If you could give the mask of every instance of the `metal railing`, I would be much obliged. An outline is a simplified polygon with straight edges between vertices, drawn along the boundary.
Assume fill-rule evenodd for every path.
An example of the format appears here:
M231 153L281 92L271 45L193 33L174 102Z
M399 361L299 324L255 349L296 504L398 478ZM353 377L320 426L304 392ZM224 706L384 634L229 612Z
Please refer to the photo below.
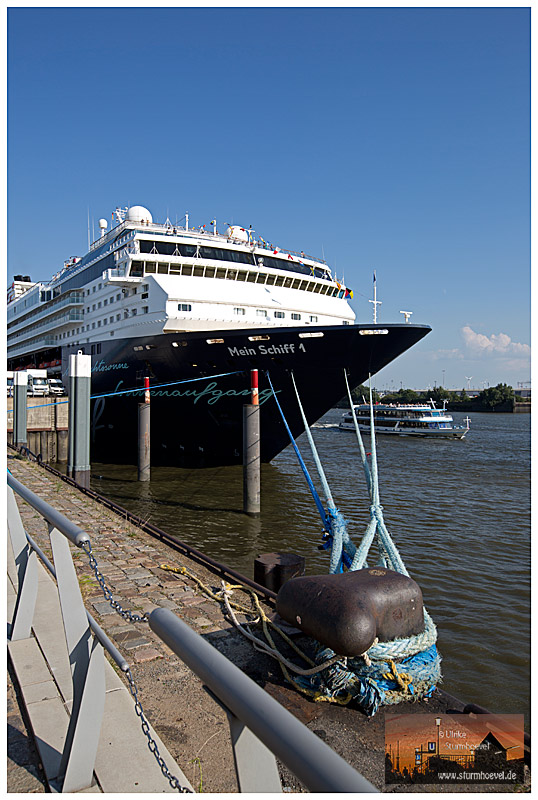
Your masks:
M150 627L184 662L204 683L215 700L226 711L230 728L240 792L282 792L275 756L312 792L377 792L376 788L319 738L230 661L168 609L158 607L149 616Z
M54 774L48 774L47 779L54 791L75 792L91 787L105 704L105 675L104 648L127 677L135 704L134 709L141 722L141 729L161 771L173 789L183 792L192 792L191 787L182 787L179 781L168 769L160 753L143 710L129 665L105 633L85 609L69 547L69 542L87 553L95 564L89 535L26 487L8 472L8 527L17 573L17 596L8 638L13 642L30 637L36 606L38 586L37 556L56 579L72 678L72 707L62 752ZM54 566L24 529L15 498L15 492L42 516L47 523L54 562ZM114 608L131 621L143 621L140 617L122 609L119 603L113 601L109 593L108 598Z
M132 613L123 610L107 588L91 550L90 536L8 473L8 525L17 569L18 591L10 635L12 641L30 636L37 596L37 556L56 579L70 661L76 667L73 671L73 707L57 781L63 793L90 787L104 708L104 647L126 675L143 731L163 773L173 788L188 792L168 770L151 736L128 663L84 607L68 542L88 553L90 563L105 597L123 617ZM226 712L229 722L238 785L241 792L282 792L276 757L297 776L310 792L377 792L376 788L236 666L168 609L157 608L147 617L137 617L135 621L148 623L156 635L177 654L202 681L210 695ZM15 499L14 491L47 521L54 562L54 566L24 529ZM89 635L90 628L96 639Z

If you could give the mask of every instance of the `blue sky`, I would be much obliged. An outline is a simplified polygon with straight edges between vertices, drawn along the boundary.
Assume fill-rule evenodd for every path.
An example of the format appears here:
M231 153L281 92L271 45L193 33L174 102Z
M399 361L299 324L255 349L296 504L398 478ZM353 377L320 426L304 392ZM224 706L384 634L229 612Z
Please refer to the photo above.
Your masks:
M379 375L377 385L462 387L472 375L472 386L530 380L530 214L529 8L233 8L9 8L8 13L8 279L18 272L46 281L68 257L86 252L88 206L95 225L118 205L143 204L157 221L180 218L188 211L192 225L233 222L247 226L281 247L322 255L354 291L353 306L360 322L372 320L372 272L376 268L380 322L401 321L400 310L413 310L412 322L431 324L433 333Z

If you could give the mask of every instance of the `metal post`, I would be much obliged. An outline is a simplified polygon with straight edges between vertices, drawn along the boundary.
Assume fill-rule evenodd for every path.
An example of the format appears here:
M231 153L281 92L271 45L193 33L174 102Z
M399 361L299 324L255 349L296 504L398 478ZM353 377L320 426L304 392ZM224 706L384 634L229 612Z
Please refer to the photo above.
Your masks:
M145 390L144 397L144 403L138 404L138 481L150 481L150 402L149 379L147 376L144 380L144 386Z
M68 540L62 532L49 523L48 527L58 586L58 590L73 684L73 702L59 770L62 793L76 792L91 786L104 709L106 688L105 683L104 658L102 645L93 639L81 595L76 572L71 555Z
M258 370L251 370L251 403L243 405L243 511L251 516L257 516L260 512L260 425L258 394Z
M89 488L90 478L90 398L91 376L91 356L80 352L74 355L70 355L69 368L69 428L68 451L68 475L84 487Z
M37 560L36 553L29 547L19 511L12 488L8 486L7 501L7 510L8 514L7 523L8 531L11 541L17 576L17 599L12 618L12 625L9 637L12 641L30 638L38 587Z
M14 378L13 415L14 416L13 429L13 441L15 445L20 445L27 446L27 397L28 375L27 371L14 371Z

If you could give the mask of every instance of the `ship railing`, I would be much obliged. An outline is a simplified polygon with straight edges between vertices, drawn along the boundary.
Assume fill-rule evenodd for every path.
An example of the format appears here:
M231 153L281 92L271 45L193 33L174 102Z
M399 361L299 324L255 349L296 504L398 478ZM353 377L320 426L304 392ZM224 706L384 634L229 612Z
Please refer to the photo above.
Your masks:
M38 321L54 314L60 309L68 305L79 305L84 303L84 298L83 294L79 293L77 294L71 294L58 301L55 301L54 304L49 305L41 310L33 316L14 323L8 328L8 332L11 333L19 330L25 326L32 325Z
M174 231L180 235L187 235L193 237L202 237L211 240L218 240L224 242L230 242L234 241L237 245L249 246L249 244L241 241L231 239L224 234L214 233L210 230L204 230L199 227L187 228L178 224L168 224L152 222L147 224L135 223L139 231L143 233L150 232L169 234L173 235ZM259 239L253 239L250 245L271 252L277 249L279 253L295 256L298 259L306 259L325 265L328 263L323 259L309 255L301 251L294 251L279 247L271 246ZM113 233L115 238L123 229L133 225L133 222L125 220L116 225L106 234L105 239L101 238L92 243L90 247L90 252L103 244Z
M33 324L26 330L23 329L16 332L9 331L10 342L18 343L23 340L34 335L36 331L42 328L48 328L51 330L61 326L69 322L84 320L83 312L78 310L73 310L57 318L49 320L43 321L37 324Z
M8 472L8 531L13 557L8 559L8 575L16 593L11 602L11 621L8 627L8 644L12 658L16 655L18 642L30 640L38 600L43 594L38 595L38 557L56 580L72 677L72 708L62 753L54 760L56 774L46 776L55 790L64 792L79 791L91 786L105 705L104 649L128 679L148 743L156 744L144 728L148 726L129 667L121 654L85 608L71 554L70 543L87 553L103 590L115 609L127 614L111 596L93 555L89 535L43 500ZM167 608L157 608L145 619L153 631L197 676L210 696L225 711L229 724L239 792L282 792L276 757L312 792L377 792L376 788L327 745L236 666ZM24 528L14 493L33 508L47 523L54 566ZM23 645L25 653L37 653L38 648Z
M7 348L7 354L9 358L17 357L18 355L22 355L27 353L29 347L34 350L41 349L45 349L51 347L58 347L58 342L54 336L46 336L44 337L40 337L34 340L27 341L22 344L17 342L12 346L8 341Z

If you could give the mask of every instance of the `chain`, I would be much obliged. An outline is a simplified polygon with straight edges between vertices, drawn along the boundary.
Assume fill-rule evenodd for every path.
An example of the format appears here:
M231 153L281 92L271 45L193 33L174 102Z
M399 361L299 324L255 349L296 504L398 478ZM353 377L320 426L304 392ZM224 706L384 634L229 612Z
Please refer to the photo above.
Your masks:
M125 671L129 684L129 688L135 702L135 711L141 722L142 731L148 740L148 747L155 757L163 775L169 782L172 788L182 793L192 793L191 789L181 786L179 781L168 769L164 760L160 755L156 741L152 738L149 725L138 696L138 691L133 677L130 668ZM113 599L112 595L106 584L103 576L99 569L89 541L81 543L81 548L89 557L90 566L101 589L105 598L116 611L124 618L132 622L148 622L147 614L141 616L123 608L119 602Z
M125 672L129 682L129 687L135 703L135 711L141 722L142 730L148 741L148 748L153 754L160 767L162 773L169 782L172 788L181 793L193 793L193 790L182 786L177 778L173 775L169 771L164 760L159 752L157 743L151 736L149 724L146 718L138 696L138 691L129 667Z
M105 579L99 570L97 563L92 551L91 543L89 541L81 544L81 548L89 557L90 566L101 589L105 598L109 602L113 609L119 613L123 618L128 620L133 623L140 622L148 622L148 618L147 614L139 615L123 608L119 602L113 598L111 593L105 583Z

